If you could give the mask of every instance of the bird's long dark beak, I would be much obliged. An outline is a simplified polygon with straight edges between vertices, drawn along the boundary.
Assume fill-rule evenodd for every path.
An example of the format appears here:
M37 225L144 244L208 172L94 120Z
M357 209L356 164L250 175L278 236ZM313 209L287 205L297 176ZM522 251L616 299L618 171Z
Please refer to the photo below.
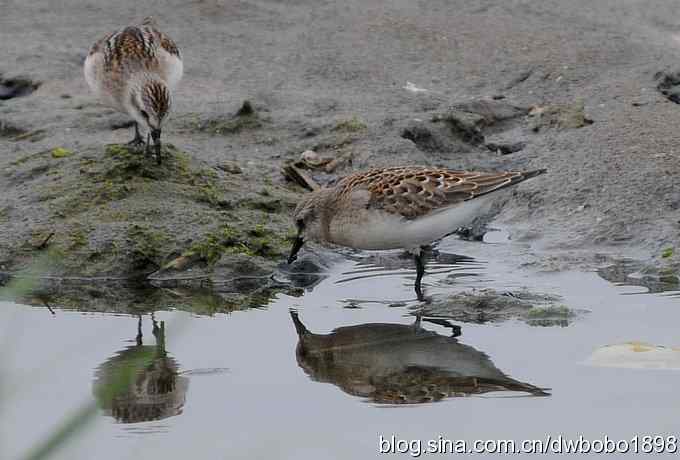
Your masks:
M153 139L154 145L154 149L156 157L157 163L161 165L161 139L160 141L161 133L161 129L154 129L152 130L151 131L151 138Z
M298 234L294 242L289 256L286 263L290 264L294 262L297 258L297 254L304 244L304 238L300 235L302 234Z

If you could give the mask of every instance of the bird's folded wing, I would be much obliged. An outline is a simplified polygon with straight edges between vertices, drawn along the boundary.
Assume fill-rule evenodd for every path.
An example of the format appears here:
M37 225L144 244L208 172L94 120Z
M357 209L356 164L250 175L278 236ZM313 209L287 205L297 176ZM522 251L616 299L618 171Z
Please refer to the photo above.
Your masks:
M371 193L369 207L379 209L411 219L419 217L440 209L483 195L523 180L523 173L519 172L485 173L428 168L416 169L412 168L386 168L377 173L366 173L365 186Z

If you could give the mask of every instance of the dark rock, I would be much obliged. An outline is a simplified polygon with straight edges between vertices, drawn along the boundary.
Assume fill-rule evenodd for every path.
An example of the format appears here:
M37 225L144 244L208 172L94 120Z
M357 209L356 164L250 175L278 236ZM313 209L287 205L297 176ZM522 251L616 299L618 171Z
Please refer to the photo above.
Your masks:
M668 99L676 104L680 104L680 71L662 71L655 74L654 78L657 82L657 90Z
M565 326L576 316L576 312L556 303L560 298L556 296L534 293L524 290L513 292L501 292L490 289L482 289L457 293L446 297L433 299L431 303L423 307L422 315L451 319L457 321L482 324L489 322L500 322L519 319L531 325L546 326Z
M477 145L484 143L484 136L481 131L481 126L483 126L482 119L479 115L468 113L470 112L452 112L442 117L438 118L432 121L444 121L449 127L453 135L468 144Z
M523 150L527 144L523 142L517 142L513 143L488 143L484 145L492 152L499 152L503 155L511 154Z
M674 192L667 195L666 200L670 209L675 210L680 209L680 192Z
M413 121L402 129L401 137L413 141L420 150L427 152L469 152L474 147L482 146L485 141L484 130L493 127L495 131L503 130L508 127L506 123L514 119L524 116L528 113L528 109L497 100L480 99L454 104L445 112L433 115L430 121ZM500 148L506 153L512 153L512 148L521 149L518 143L510 146Z
M415 143L418 148L427 152L438 152L447 150L448 142L444 141L440 136L436 134L427 126L421 123L414 123L402 130L401 137L409 140Z
M25 77L18 77L5 79L0 76L0 100L6 100L18 97L28 96L37 89L38 89L42 82L37 82Z
M469 241L483 241L485 235L487 230L485 225L479 225L481 226L463 227L456 229L454 233L462 239Z
M255 111L250 101L249 100L245 100L242 105L240 109L237 111L236 116L249 116L255 114Z
M280 266L280 270L294 287L311 289L328 276L327 273L329 263L319 254L306 251L292 264L282 263Z
M118 121L111 123L110 127L112 131L113 130L126 129L131 128L135 126L135 121L131 120L125 120L123 121Z
M0 137L14 138L28 132L28 131L24 129L5 121L0 120Z

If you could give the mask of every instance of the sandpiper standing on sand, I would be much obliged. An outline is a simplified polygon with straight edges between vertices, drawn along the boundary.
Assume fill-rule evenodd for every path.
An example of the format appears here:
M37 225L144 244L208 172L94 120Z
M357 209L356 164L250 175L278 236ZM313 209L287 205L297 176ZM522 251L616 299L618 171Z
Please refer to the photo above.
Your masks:
M150 152L150 141L153 140L157 162L161 163L161 134L162 124L171 107L171 94L181 79L183 72L183 65L180 52L174 41L157 29L155 22L152 18L147 18L139 25L129 26L108 35L93 45L85 61L84 71L87 82L91 89L105 104L131 116L134 120L135 136L130 144L136 146L144 146L146 136L146 152Z
M419 299L423 299L421 281L425 268L422 248L462 227L470 224L474 218L485 212L487 207L487 196L492 192L514 185L543 173L544 169L524 172L516 171L491 173L450 170L439 168L408 166L374 169L349 175L338 182L335 186L318 190L309 194L298 205L294 213L298 234L287 262L292 263L306 240L329 243L353 248L371 250L405 249L414 254L417 272L415 290Z

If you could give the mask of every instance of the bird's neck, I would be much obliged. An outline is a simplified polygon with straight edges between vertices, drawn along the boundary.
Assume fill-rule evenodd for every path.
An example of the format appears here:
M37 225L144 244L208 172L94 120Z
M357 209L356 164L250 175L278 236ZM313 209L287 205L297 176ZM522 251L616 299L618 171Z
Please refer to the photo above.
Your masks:
M337 210L335 204L336 197L333 188L324 188L313 192L318 195L317 197L318 203L317 208L320 213L320 230L322 239L330 241L330 224Z

